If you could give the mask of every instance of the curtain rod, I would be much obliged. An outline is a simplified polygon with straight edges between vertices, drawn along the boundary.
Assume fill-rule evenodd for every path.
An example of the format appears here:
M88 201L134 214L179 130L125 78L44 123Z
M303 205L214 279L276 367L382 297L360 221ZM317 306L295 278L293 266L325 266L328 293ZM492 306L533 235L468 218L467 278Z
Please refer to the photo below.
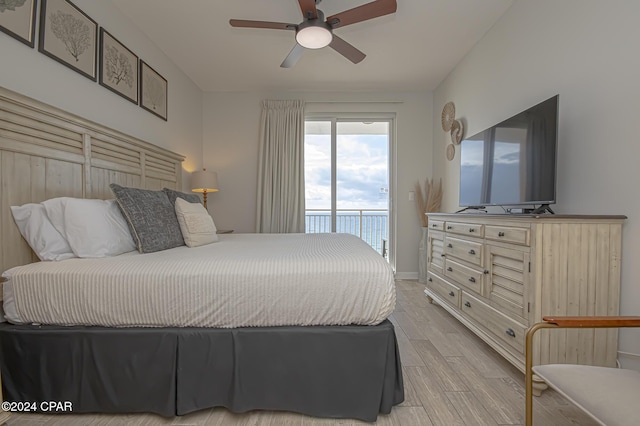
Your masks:
M405 102L403 101L348 101L344 100L346 101L305 101L305 103L310 104L339 104L343 103L362 104L402 104Z

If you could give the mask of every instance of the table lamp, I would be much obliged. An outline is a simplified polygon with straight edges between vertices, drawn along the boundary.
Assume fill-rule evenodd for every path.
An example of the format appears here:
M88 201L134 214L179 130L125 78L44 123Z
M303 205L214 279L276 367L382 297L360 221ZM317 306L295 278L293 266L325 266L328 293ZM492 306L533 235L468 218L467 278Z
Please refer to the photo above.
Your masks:
M217 173L208 171L204 167L203 170L194 172L192 176L191 181L192 192L201 193L203 194L203 199L205 210L207 207L207 193L212 192L218 192L218 182Z

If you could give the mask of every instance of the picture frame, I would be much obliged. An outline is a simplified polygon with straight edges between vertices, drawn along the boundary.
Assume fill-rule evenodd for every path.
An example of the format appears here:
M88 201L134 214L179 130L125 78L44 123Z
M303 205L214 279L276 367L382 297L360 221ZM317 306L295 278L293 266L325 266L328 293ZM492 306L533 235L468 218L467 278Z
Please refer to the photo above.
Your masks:
M0 2L0 31L27 45L32 48L35 46L35 34L36 12L37 0L14 0L10 1Z
M138 103L138 83L139 79L138 70L138 57L108 32L104 28L100 28L99 59L100 57L99 74L99 84L113 92L130 101L137 105Z
M140 95L140 106L144 109L161 118L168 121L168 83L166 79L146 63L140 59Z
M38 50L42 53L60 63L94 81L97 79L97 59L96 55L97 45L98 24L69 0L41 0L39 40Z

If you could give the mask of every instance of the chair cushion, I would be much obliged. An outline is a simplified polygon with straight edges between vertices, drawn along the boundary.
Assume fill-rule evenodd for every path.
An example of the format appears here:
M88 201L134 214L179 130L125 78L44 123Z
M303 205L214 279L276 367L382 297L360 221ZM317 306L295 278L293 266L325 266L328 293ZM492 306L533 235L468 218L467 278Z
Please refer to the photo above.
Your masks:
M546 383L588 414L597 421L608 426L621 425L637 425L640 418L640 372L633 370L569 364L551 364L533 367L533 372L543 379Z

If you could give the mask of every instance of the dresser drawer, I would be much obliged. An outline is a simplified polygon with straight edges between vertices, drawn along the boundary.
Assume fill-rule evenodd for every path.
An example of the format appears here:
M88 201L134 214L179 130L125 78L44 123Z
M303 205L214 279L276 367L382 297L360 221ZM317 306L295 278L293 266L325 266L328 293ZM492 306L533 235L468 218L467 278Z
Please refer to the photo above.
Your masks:
M485 237L491 240L500 241L529 246L530 230L531 229L522 227L498 226L485 225Z
M468 235L474 237L481 238L483 237L484 225L480 224L476 224L459 222L453 222L447 221L445 224L445 229L448 233L452 233L464 235Z
M505 343L510 347L516 350L522 355L524 352L524 347L526 327L513 320L476 298L465 292L462 292L461 301L462 303L461 310L476 321L500 341Z
M429 272L426 285L428 289L437 295L443 300L458 308L460 307L460 298L461 292L459 288L449 283L435 275Z
M477 270L466 266L446 258L444 275L452 280L481 295L482 291L483 271Z
M441 231L444 230L445 221L434 220L430 218L429 217L428 224L428 229L439 230Z
M458 258L479 266L483 266L483 244L474 241L464 240L456 238L447 237L444 246L444 252L448 255Z

